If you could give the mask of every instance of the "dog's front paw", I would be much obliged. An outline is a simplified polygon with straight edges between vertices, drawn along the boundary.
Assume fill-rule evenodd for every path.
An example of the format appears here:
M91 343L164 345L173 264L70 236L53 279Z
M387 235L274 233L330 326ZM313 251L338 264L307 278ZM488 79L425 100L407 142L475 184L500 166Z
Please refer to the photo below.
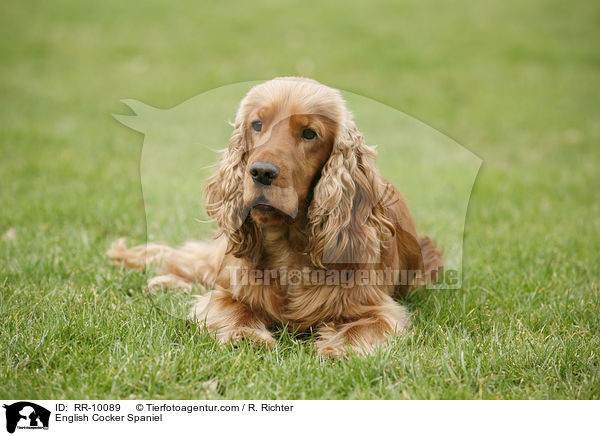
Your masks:
M317 353L323 357L332 358L341 358L353 355L364 356L371 354L381 345L377 343L369 344L363 342L353 343L348 341L328 340L317 340L316 345Z
M317 351L320 355L332 358L354 355L364 356L375 353L379 348L388 347L392 338L399 336L405 333L409 326L408 318L399 320L379 319L361 319L353 322L335 325L331 323L323 326L318 331L319 338L316 342Z
M188 281L180 277L173 274L168 274L155 277L149 280L147 287L150 292L168 290L181 290L189 293L192 289L192 284Z
M271 348L275 345L276 341L268 330L258 329L245 326L239 326L241 327L227 328L220 329L217 333L217 340L222 343L229 343L238 344L245 339L257 344L263 344L270 348Z

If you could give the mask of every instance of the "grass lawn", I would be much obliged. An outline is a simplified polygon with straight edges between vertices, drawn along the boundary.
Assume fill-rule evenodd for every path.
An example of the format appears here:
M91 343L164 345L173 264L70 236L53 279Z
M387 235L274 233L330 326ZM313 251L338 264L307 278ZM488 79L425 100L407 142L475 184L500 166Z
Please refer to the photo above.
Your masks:
M600 5L592 1L432 2L303 2L302 6L275 2L203 5L198 2L134 2L6 1L0 7L0 328L0 398L239 398L332 399L527 398L550 399L600 398L600 49ZM314 352L312 340L280 333L275 352L249 346L219 347L197 327L168 315L142 291L150 274L111 268L104 255L111 241L123 235L142 243L147 234L140 180L140 158L143 136L119 124L110 114L128 112L119 100L130 97L166 109L208 90L235 82L266 79L281 75L304 75L394 107L429 125L475 152L484 162L471 198L465 227L462 290L414 292L403 301L414 315L414 329L389 350L365 359L322 361ZM196 236L193 226L172 226L168 231L177 241ZM414 212L432 226L438 221L434 209Z

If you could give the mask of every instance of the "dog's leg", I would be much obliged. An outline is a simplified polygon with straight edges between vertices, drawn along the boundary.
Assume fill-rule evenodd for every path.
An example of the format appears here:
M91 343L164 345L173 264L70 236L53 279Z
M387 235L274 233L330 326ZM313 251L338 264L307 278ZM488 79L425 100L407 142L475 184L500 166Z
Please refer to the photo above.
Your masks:
M142 245L128 248L122 238L112 244L108 254L113 263L130 268L142 269L151 264L158 264L160 275L150 280L148 284L150 289L171 288L190 290L193 283L198 282L209 286L213 284L221 267L227 246L226 239L222 237L210 242L189 242L177 249L165 245L153 244Z
M182 290L186 292L191 292L193 287L192 283L174 274L166 274L154 277L148 281L148 288L150 291L161 290Z
M422 284L427 284L434 283L441 278L441 274L443 274L443 265L442 254L436 247L434 242L428 236L421 236L418 238L423 264L423 277Z
M139 245L134 247L126 247L125 238L121 238L113 242L107 254L114 265L141 270L153 263L161 263L164 258L172 253L174 249L166 245L154 244Z
M234 299L232 294L228 291L223 289L218 289L199 297L191 313L191 317L216 335L217 340L222 343L237 342L244 338L271 346L275 345L275 340L262 320L246 305Z
M377 347L385 346L389 339L395 336L399 336L406 332L410 325L410 319L407 310L391 299L384 304L376 307L370 307L365 316L354 321L341 323L328 323L317 331L319 338L316 343L319 354L329 357L345 356L352 352L362 355L371 354Z

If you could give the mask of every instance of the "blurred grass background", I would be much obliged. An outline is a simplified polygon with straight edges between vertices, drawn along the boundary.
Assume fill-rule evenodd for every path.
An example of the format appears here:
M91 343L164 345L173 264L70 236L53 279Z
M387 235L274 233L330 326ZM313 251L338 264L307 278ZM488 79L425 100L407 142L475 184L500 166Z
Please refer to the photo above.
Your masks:
M600 154L600 49L600 5L593 1L411 2L268 2L203 4L199 2L53 2L9 0L0 4L0 235L0 343L4 362L0 366L0 396L11 398L113 398L118 397L239 398L600 398L599 348ZM413 332L389 352L364 360L321 363L308 343L281 335L278 351L218 348L201 332L175 319L166 319L140 291L147 278L143 273L119 271L108 266L103 254L112 239L126 234L142 242L145 232L139 169L142 136L119 125L110 115L127 111L119 100L130 97L166 109L206 90L235 82L267 79L280 75L307 75L331 86L370 97L421 120L474 151L484 162L471 202L466 228L464 260L465 284L460 292L417 292L404 301L415 315Z

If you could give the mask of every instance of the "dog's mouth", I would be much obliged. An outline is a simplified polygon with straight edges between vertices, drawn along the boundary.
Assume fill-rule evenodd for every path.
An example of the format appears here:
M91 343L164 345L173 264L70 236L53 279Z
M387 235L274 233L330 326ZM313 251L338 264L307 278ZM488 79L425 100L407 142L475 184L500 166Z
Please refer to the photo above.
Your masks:
M278 209L272 205L270 201L268 201L264 195L260 195L252 204L251 209L266 213L283 212Z
M297 210L291 213L287 213L287 212L273 205L264 195L261 195L252 202L251 211L256 218L262 217L269 220L276 219L295 219L297 214Z
M271 205L267 203L259 203L255 205L254 204L253 209L256 210L267 213L277 212L277 209Z
M243 199L246 210L250 212L254 218L263 218L263 221L272 221L276 219L295 220L298 214L298 195L293 187L289 187L283 188L271 185L258 187L254 182L250 185L244 186Z

